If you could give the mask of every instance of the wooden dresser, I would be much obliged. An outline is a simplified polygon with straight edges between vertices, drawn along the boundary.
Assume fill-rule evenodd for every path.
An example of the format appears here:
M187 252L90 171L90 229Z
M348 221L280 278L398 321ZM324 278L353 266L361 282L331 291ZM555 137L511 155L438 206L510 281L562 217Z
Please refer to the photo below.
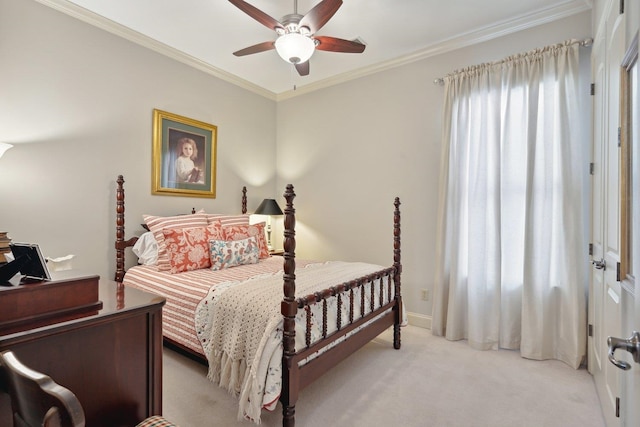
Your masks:
M132 426L151 415L162 413L162 307L165 302L164 298L110 282L98 284L99 276L82 274L72 271L52 273L52 281L31 283L12 287L0 287L0 313L11 310L18 320L0 316L0 351L11 349L25 365L49 375L57 382L73 391L83 406L88 426ZM11 426L8 395L0 395L0 426ZM75 308L64 301L74 299ZM97 289L97 296L93 296L93 289ZM22 308L13 306L21 303Z

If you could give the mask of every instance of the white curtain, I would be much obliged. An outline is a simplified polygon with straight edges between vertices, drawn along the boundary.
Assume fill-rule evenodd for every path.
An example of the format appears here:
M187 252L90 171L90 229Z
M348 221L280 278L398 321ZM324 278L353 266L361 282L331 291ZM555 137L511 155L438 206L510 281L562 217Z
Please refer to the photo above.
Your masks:
M580 138L578 113L579 47L577 41L572 40L493 63L466 68L445 77L445 89L440 212L440 229L432 327L433 333L451 340L465 339L476 349L519 349L523 357L535 359L559 359L577 369L586 353L586 288L587 261L585 254L583 193L584 145Z

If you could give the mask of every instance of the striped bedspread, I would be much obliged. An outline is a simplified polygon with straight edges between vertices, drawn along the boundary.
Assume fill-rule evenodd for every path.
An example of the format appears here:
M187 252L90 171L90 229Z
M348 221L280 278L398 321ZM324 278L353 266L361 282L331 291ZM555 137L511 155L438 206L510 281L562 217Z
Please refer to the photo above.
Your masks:
M274 256L269 258L263 259L256 264L245 265L216 271L204 269L176 274L161 272L152 266L136 266L129 269L122 280L125 285L134 287L166 298L166 304L163 309L163 333L165 337L198 353L204 355L203 349L196 335L194 320L197 305L207 294L212 286L220 283L242 281L267 273L274 273L283 270L283 257ZM303 267L311 262L296 260L298 267Z

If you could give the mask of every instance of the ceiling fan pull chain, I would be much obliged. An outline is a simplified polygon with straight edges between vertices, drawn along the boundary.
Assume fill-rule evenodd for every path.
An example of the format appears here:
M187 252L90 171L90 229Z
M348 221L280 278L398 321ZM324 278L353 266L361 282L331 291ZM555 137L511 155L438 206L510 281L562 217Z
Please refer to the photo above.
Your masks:
M294 92L297 88L295 83L296 73L295 65L291 63L290 68L290 76L293 87Z

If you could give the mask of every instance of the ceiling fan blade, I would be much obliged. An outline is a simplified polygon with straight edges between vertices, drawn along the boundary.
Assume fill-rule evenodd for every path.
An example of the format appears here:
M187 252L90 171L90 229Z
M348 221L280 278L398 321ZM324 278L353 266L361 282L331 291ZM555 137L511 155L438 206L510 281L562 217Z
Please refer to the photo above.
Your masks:
M332 37L324 36L314 36L314 39L319 42L316 46L317 51L318 50L348 53L362 53L367 46L359 42L341 39Z
M266 41L237 51L233 53L236 56L244 56L248 55L262 52L274 49L275 47L274 41Z
M308 27L312 35L316 32L323 27L342 5L343 1L341 0L323 0L312 9L300 20L299 25L301 27Z
M307 62L295 64L295 67L298 72L299 76L307 76L309 73L310 68L309 63L309 61L305 61Z
M229 0L230 2L244 12L256 20L267 27L273 30L280 29L285 29L280 22L248 3L242 0Z

